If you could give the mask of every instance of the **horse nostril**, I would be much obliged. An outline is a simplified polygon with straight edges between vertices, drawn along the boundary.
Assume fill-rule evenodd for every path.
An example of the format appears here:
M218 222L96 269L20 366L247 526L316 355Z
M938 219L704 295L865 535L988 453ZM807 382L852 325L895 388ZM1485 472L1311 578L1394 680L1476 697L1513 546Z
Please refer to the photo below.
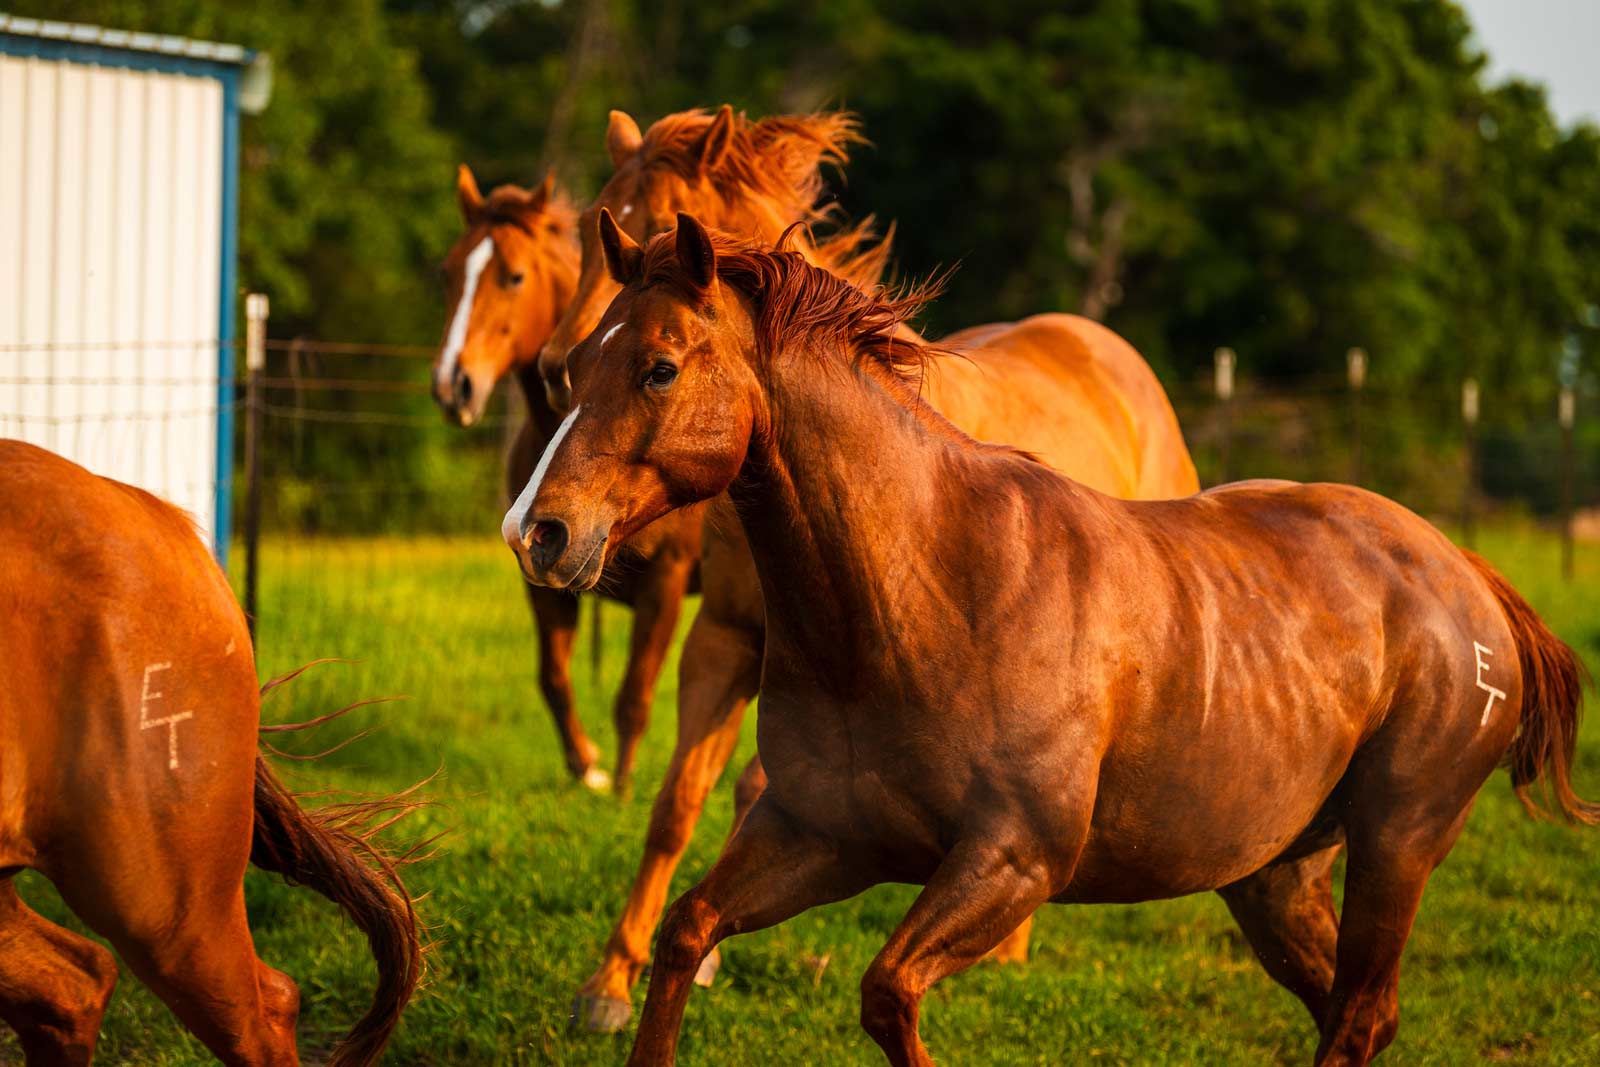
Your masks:
M470 376L458 372L456 387L458 402L463 406L470 405L473 393L473 382Z
M558 519L542 519L534 522L527 530L530 557L539 567L548 568L559 560L568 544L569 536L568 529L565 523Z

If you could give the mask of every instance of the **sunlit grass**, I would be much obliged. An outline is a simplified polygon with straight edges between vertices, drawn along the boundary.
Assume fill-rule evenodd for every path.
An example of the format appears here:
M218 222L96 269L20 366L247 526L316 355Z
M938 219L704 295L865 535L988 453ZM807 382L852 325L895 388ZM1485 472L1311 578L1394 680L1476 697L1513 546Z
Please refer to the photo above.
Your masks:
M389 1064L620 1064L632 1037L578 1037L565 1027L571 995L595 963L635 868L653 790L672 747L675 665L666 670L639 768L640 795L625 803L569 787L538 690L532 625L507 553L493 541L438 540L270 542L264 547L260 643L263 678L324 655L357 660L318 667L268 701L268 720L302 719L362 698L404 694L405 701L362 709L296 746L318 748L367 726L375 732L325 760L291 770L299 785L394 791L435 772L436 807L418 816L409 833L450 832L440 856L410 873L437 943L428 987L410 1010ZM1137 907L1047 908L1039 917L1030 965L976 968L941 985L926 1000L922 1032L943 1064L1309 1064L1316 1037L1298 1002L1264 977L1216 897L1205 896ZM1383 1062L1451 1066L1475 1062L1586 1066L1600 1062L1600 834L1527 820L1500 774L1486 788L1461 842L1433 880L1406 958L1400 1039ZM716 989L696 994L686 1015L682 1064L881 1064L877 1049L857 1026L859 977L909 903L914 890L890 886L729 943ZM332 908L312 893L251 873L248 892L260 954L302 984L302 1047L316 1051L358 1015L373 982L363 942ZM1600 662L1600 548L1580 546L1578 582L1562 583L1555 539L1524 526L1486 529L1479 547L1506 571L1558 631L1593 663ZM154 998L126 976L106 1022L99 1063L177 1066L211 1062ZM627 613L608 609L603 677L595 686L583 645L574 672L585 720L610 753L609 696L621 671ZM684 889L715 857L731 815L731 774L713 796L674 889ZM1586 724L1579 789L1600 796L1600 724ZM55 918L63 915L47 885L30 876L23 891ZM0 1040L0 1063L20 1062L8 1037ZM734 772L754 745L749 723ZM818 979L807 958L832 957Z

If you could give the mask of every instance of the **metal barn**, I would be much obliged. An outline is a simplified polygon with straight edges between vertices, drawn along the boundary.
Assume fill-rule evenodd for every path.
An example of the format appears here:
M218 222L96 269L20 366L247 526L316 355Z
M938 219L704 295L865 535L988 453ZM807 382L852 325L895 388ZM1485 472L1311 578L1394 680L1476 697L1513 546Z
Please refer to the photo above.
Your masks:
M192 513L222 558L228 542L231 493L235 252L240 113L264 107L271 80L267 58L237 46L0 15L0 436L24 439L67 456L94 471L150 489Z

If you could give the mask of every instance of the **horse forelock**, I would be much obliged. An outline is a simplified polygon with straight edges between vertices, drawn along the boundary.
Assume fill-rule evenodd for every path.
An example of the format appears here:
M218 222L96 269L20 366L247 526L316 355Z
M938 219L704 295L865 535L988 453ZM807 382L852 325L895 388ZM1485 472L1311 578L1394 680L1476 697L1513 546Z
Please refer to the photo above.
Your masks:
M849 360L887 371L897 380L920 388L922 373L936 352L932 347L904 335L898 329L943 288L943 276L893 288L878 286L866 289L811 263L796 248L803 227L798 223L786 231L776 248L763 248L722 233L713 233L718 279L742 295L755 310L754 325L759 359L770 362L781 352L803 349L826 361L831 353L844 353ZM669 284L689 293L693 291L678 262L673 231L655 237L646 248L642 272L644 284Z
M563 191L556 190L536 209L529 209L536 192L508 183L495 188L484 201L482 209L482 221L489 226L510 225L537 238L540 224L552 227L557 237L571 240L576 233L578 213L576 207Z
M707 175L727 207L766 215L773 219L820 221L831 209L817 204L823 190L822 165L844 166L850 145L864 142L857 118L850 112L826 111L807 114L771 116L752 121L742 112L734 115L729 146ZM697 109L668 115L652 125L644 135L639 157L644 168L659 164L692 181L700 176L702 141L717 116L712 112Z

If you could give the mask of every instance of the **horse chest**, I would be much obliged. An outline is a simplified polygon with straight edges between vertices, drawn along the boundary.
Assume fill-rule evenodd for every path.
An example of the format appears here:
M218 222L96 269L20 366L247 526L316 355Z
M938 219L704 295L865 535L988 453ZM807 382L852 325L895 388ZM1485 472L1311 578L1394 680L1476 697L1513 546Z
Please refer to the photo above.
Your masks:
M758 729L758 745L769 776L768 793L783 809L819 833L838 841L872 845L910 857L942 856L944 842L952 838L961 816L960 798L953 786L959 776L951 773L952 754L933 737L904 736L884 729L883 716L860 706L822 705L768 689L764 690Z

